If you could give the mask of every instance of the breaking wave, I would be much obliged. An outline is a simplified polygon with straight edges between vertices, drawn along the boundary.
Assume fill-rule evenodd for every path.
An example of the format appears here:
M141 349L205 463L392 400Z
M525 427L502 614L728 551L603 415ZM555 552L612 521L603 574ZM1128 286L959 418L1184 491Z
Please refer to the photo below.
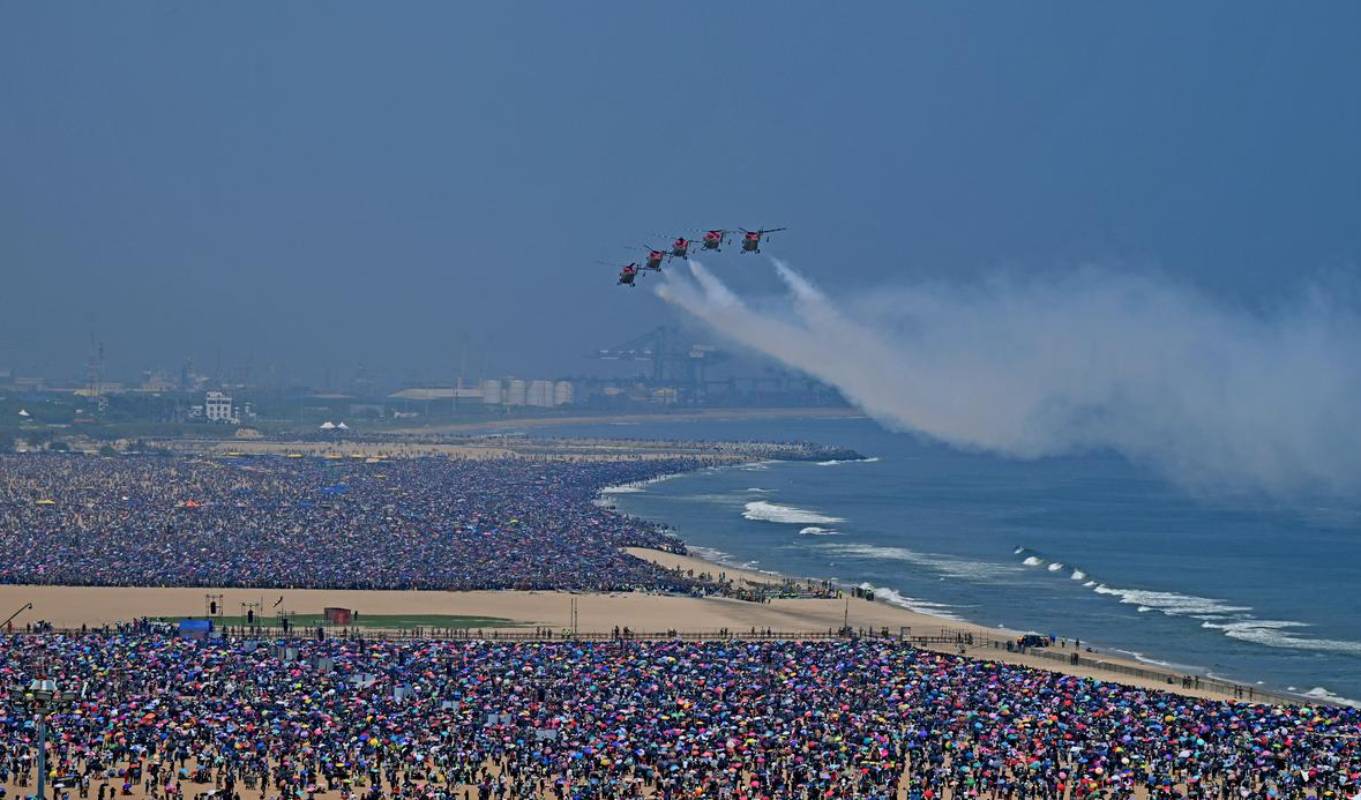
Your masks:
M1112 587L1099 583L1093 590L1098 594L1117 597L1121 603L1149 608L1170 616L1209 615L1225 615L1252 611L1250 606L1231 605L1228 601L1173 592Z
M1227 621L1203 620L1201 627L1221 631L1230 638L1276 648L1317 651L1361 656L1361 641L1327 639L1296 635L1290 631L1311 627L1308 623L1286 620L1266 620L1244 618Z
M840 523L843 519L796 507L777 504L765 501L746 502L742 516L749 520L789 524L812 525L824 525Z
M862 589L871 592L875 598L884 602L913 611L955 621L960 621L960 617L951 612L952 606L945 604L922 600L904 595L892 589L884 587L877 587L865 581L858 586Z
M1323 687L1315 687L1301 694L1307 697L1313 698L1334 704L1348 706L1354 708L1361 708L1361 701L1348 698L1335 694Z
M825 528L817 526L808 526L801 529L798 534L812 536L831 536L840 535L840 532L834 529Z
M922 553L899 547L845 543L828 543L820 546L826 551L845 556L883 560L896 560L926 568L947 577L978 582L999 583L1013 577L1022 570L1012 565L964 559L940 554Z

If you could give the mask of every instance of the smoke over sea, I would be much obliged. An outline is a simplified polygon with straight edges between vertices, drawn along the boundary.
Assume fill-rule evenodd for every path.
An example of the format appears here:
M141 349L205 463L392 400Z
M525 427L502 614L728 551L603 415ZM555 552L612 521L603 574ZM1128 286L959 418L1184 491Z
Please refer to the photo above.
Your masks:
M997 279L971 285L924 285L883 288L868 295L833 299L781 261L774 262L787 294L749 303L699 263L691 261L689 275L672 273L656 292L728 338L837 387L846 398L889 429L916 432L959 447L1025 459L1109 448L1156 470L1189 491L1246 492L1278 496L1355 493L1361 486L1361 321L1356 304L1319 291L1306 292L1266 314L1235 308L1168 280L1090 269L1022 281Z

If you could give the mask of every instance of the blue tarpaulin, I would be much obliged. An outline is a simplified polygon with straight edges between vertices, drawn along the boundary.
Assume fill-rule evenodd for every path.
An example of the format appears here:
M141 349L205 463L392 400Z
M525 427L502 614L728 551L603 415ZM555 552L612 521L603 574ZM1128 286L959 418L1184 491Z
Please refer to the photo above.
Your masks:
M189 619L185 619L180 621L178 628L179 634L187 638L206 639L212 630L213 625L210 620Z

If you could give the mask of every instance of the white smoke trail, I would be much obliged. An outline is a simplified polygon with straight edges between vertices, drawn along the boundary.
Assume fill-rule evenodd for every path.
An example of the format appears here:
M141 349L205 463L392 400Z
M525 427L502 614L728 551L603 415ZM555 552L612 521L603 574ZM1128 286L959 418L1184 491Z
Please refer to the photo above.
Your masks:
M778 260L775 266L790 295L777 310L751 307L696 261L689 279L672 274L656 293L732 339L837 387L847 399L890 428L920 432L951 444L1025 458L1108 448L1155 468L1187 488L1286 494L1350 493L1361 489L1361 322L1355 309L1314 293L1289 310L1267 317L1230 309L1171 282L1091 270L1021 284L999 280L971 287L920 287L881 291L855 302L835 302Z

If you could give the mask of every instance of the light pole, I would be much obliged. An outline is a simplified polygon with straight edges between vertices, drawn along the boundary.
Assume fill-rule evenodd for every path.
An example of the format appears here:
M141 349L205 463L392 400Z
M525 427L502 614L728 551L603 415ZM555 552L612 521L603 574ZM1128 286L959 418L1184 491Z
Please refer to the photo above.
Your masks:
M37 778L36 800L45 800L46 776L47 770L45 749L46 735L46 716L51 711L69 704L77 698L73 692L60 690L54 680L43 678L36 678L31 681L24 694L25 699L30 705L35 715L38 734Z

